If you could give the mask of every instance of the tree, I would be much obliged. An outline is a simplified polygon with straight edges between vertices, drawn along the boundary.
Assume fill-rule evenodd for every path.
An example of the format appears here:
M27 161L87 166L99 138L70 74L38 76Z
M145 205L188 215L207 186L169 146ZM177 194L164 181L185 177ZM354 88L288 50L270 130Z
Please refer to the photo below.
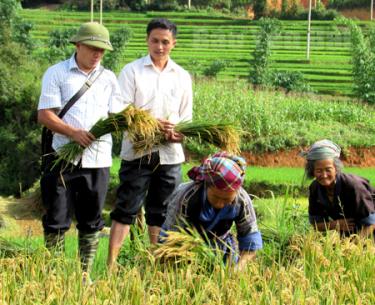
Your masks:
M125 26L124 26L112 33L111 36L111 40L110 38L114 50L111 52L107 52L105 56L103 61L103 65L107 68L113 71L117 71L118 69L119 63L125 49L126 45L129 41L132 35L132 31L129 27Z
M251 82L256 85L265 85L268 83L270 76L269 64L271 52L271 41L273 36L280 31L281 24L279 20L267 18L261 18L259 21L259 28L258 41L255 48L253 53L252 70L250 77Z
M27 45L31 40L27 32L19 36L19 29L22 29L22 20L17 16L20 8L18 1L12 0L1 0L0 5L0 38L1 42L0 55L0 67L2 74L0 82L0 194L17 194L33 185L39 174L39 161L40 153L39 135L40 129L36 121L36 110L37 98L39 90L40 66L31 56Z
M371 29L367 37L363 34L362 29L352 20L342 19L337 21L337 23L343 23L349 27L351 40L352 66L354 85L354 92L356 96L371 103L375 103L375 28Z
M253 8L255 16L258 19L265 15L267 6L267 1L265 0L254 0Z

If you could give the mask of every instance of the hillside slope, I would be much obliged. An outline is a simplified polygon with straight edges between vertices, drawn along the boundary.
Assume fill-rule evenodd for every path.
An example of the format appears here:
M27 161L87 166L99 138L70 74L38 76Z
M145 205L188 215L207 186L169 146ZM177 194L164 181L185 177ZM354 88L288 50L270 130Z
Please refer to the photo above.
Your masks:
M193 74L200 74L216 60L224 60L230 65L225 70L219 73L218 77L222 79L247 78L251 72L252 52L256 45L258 28L257 21L245 19L236 19L220 16L209 16L199 13L157 12L133 13L116 11L104 14L104 22L111 32L126 24L133 30L134 34L123 56L121 66L147 53L145 41L145 27L150 18L161 17L168 17L179 26L178 43L173 53L174 59ZM332 21L313 21L311 32L311 47L310 60L306 60L307 32L307 21L282 21L281 33L272 40L272 67L279 70L300 71L315 90L322 93L337 94L350 94L352 90L352 80L349 36L347 32L336 30ZM23 10L22 16L27 20L35 24L31 35L36 39L41 40L42 46L46 44L49 32L54 29L77 27L80 23L89 21L89 12L75 12L40 10ZM370 23L362 22L361 27L368 27Z

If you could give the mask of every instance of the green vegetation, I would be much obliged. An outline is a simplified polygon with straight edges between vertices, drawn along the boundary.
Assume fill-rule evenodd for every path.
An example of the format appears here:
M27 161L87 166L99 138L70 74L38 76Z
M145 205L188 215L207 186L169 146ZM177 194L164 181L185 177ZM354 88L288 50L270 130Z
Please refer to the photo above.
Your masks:
M370 4L371 2L367 0L329 0L328 2L328 6L329 8L342 9L350 9L360 7L369 8L370 10Z
M154 256L145 231L136 232L134 241L127 239L120 255L118 273L108 274L105 266L109 237L103 232L92 275L94 285L83 287L77 252L76 230L72 229L66 239L66 255L54 257L44 249L42 236L29 236L25 238L15 238L15 232L20 232L15 219L8 220L7 212L17 209L15 204L10 208L1 205L0 226L0 304L81 304L182 304L375 304L375 248L373 240L362 240L357 237L341 238L334 231L323 234L312 231L308 220L306 193L302 168L262 168L249 165L244 185L250 194L268 197L261 199L255 196L253 200L264 241L264 249L258 252L256 261L249 264L245 272L239 273L219 262L217 257L211 261L208 251L189 262L163 264ZM250 54L254 49L259 23L251 21L218 16L214 14L164 12L162 16L167 16L180 25L179 45L174 52L175 60L196 74L206 71L213 76L229 80L225 83L196 79L194 86L194 119L204 122L221 121L238 123L245 132L242 136L242 149L258 153L305 146L321 138L330 138L343 147L369 147L375 144L375 115L374 106L346 98L285 94L281 92L254 91L246 80L237 80L238 77L248 78ZM44 58L41 54L47 54L48 37L55 38L54 46L67 41L69 31L88 19L88 14L62 11L25 10L21 13L28 21L36 23L34 28L18 19L16 1L2 0L0 4L0 41L2 45L0 53L0 66L3 73L0 82L0 193L13 194L32 184L38 176L39 141L40 129L36 124L35 112L41 76L47 61L70 53L69 49L56 50ZM313 26L313 48L312 59L309 63L304 60L306 22L283 22L282 29L270 46L272 51L270 68L302 73L314 89L321 92L349 93L352 85L350 58L350 38L348 33L333 31L332 23L314 21ZM105 21L113 35L126 24L132 29L133 37L122 55L124 60L115 69L147 52L144 41L146 23L151 17L161 16L160 12L138 13L112 12L105 15ZM194 141L186 142L186 148L199 158L213 151L212 147L205 147ZM375 168L345 168L345 172L354 173L366 177L375 185ZM120 161L117 157L111 170L111 191L108 201L113 202L113 190L118 184L117 176ZM40 39L34 52L27 32L31 29L34 38ZM187 170L199 163L193 160L183 166L185 180ZM129 32L125 31L116 43L123 44ZM279 82L287 82L287 74L278 76ZM367 34L367 23L358 24ZM32 207L34 217L38 210L34 203ZM221 63L231 63L223 69ZM51 30L59 31L49 36Z
M240 124L245 133L242 138L242 150L249 150L253 152L273 151L307 145L321 138L330 138L342 146L369 147L375 143L374 120L374 107L344 98L325 98L313 96L299 96L289 94L253 91L246 82L251 68L248 63L250 51L254 49L259 23L243 19L237 19L212 15L208 17L201 13L163 12L162 15L170 18L180 26L179 45L174 51L173 57L178 62L198 75L206 71L228 81L224 83L195 79L194 119L201 121L224 121ZM29 65L21 69L23 61L11 62L18 51L22 53L26 49L17 46L8 50L19 50L10 56L5 43L2 47L4 71L9 71L3 81L14 76L14 81L10 79L3 88L4 110L17 101L14 111L7 110L4 114L7 119L2 121L7 127L1 132L5 149L16 146L11 144L15 142L21 145L15 153L6 152L2 166L13 166L11 170L2 170L3 175L14 173L15 177L10 179L6 175L2 181L2 193L13 194L31 185L38 177L38 150L39 127L35 123L35 113L29 110L35 109L41 77L49 58L47 46L49 37L58 50L59 45L66 45L68 36L64 31L76 29L80 23L88 20L89 14L82 12L50 11L41 10L22 10L21 15L29 22L35 23L31 33L37 48L23 60ZM347 89L351 91L352 79L349 62L350 56L350 39L347 32L333 32L333 23L317 21L313 25L313 49L312 62L308 63L304 60L305 30L306 22L292 21L281 21L282 27L280 34L275 37L271 44L271 71L277 66L281 74L272 75L276 81L290 89L292 81L300 79L280 71L300 72L315 90L343 92ZM146 53L145 36L145 25L150 18L160 16L160 12L136 13L120 12L107 12L104 20L113 35L126 25L132 30L133 35L117 65L118 67ZM185 144L186 148L200 157L213 151L192 141ZM28 169L24 178L18 168ZM29 147L21 141L34 144L30 146L31 153L27 153ZM51 30L58 31L54 35L48 36ZM19 109L18 105L30 105L26 108ZM22 151L26 151L26 157L18 155ZM366 23L361 23L362 28L367 28ZM68 49L63 51L64 55L69 54ZM243 81L232 77L244 77ZM24 35L17 35L16 37L28 37ZM14 66L21 67L15 71ZM14 26L11 30L16 33Z
M75 236L67 236L66 255L54 258L43 248L41 238L9 239L0 241L0 286L2 293L0 299L3 304L153 304L321 304L373 304L375 300L373 268L375 261L375 249L373 241L354 238L341 239L337 233L330 232L325 235L311 231L307 222L306 207L299 204L299 200L286 196L278 199L255 200L260 227L265 242L263 250L258 252L257 260L249 264L245 272L237 273L230 267L217 263L213 268L209 268L211 261L204 263L199 257L189 263L171 264L164 264L153 256L145 232L140 232L132 242L127 238L119 260L120 265L117 274L106 274L105 261L107 252L108 238L104 235L101 240L92 275L94 282L92 286L84 287L82 285L76 246L77 242Z
M283 183L297 186L302 184L303 180L304 173L304 169L299 167L290 168L286 167L265 167L253 166L249 165L247 169L246 174L245 182L249 182L249 183L265 181L271 184L279 184ZM375 187L375 169L370 167L368 168L348 167L344 167L344 173L351 173L367 178ZM118 172L120 165L121 160L119 158L115 158L113 164L111 168L111 179L117 179ZM184 180L187 181L188 179L186 174L188 170L194 166L198 166L200 162L192 162L184 163L182 167Z
M249 165L246 171L246 175L244 185L245 189L251 194L261 198L276 196L281 196L288 192L291 194L306 197L308 193L308 187L310 180L304 180L304 169L300 167L289 168L285 167L262 167ZM113 203L115 190L119 184L118 172L120 167L121 160L119 158L115 158L111 170L111 178L108 201L109 206ZM372 185L375 186L375 168L344 167L344 172L358 175L364 177L369 180ZM199 161L190 161L182 165L183 179L184 181L188 181L187 172L194 166L199 166ZM303 199L306 204L308 199Z
M330 99L313 96L286 95L279 92L253 91L246 82L236 81L238 82L197 82L194 89L195 95L193 114L195 119L202 120L219 120L239 122L246 133L242 138L242 150L256 152L273 151L301 146L306 146L314 142L318 139L330 138L344 148L352 146L357 147L369 147L375 144L375 112L373 106L354 102L350 100L331 98ZM197 150L196 146L190 144L189 148Z
M375 103L375 28L372 28L367 37L364 34L360 27L350 20L345 19L336 21L338 24L342 23L347 25L350 31L352 48L353 76L355 86L354 91L358 97L362 98L362 99L371 103Z
M225 61L231 64L217 73L217 77L221 79L248 78L251 67L249 63L254 59L251 54L255 47L256 37L259 27L258 21L221 16L214 13L194 12L160 12L132 13L121 11L114 11L104 13L104 22L112 34L117 29L125 24L131 28L133 35L124 52L119 67L147 53L145 41L145 28L147 23L151 18L160 17L166 17L177 23L179 30L177 47L173 52L173 59L194 74L201 74L217 60ZM340 32L335 29L335 24L331 21L323 21L313 20L311 32L311 52L310 61L306 61L307 21L300 21L282 20L280 33L274 37L271 46L271 68L283 71L298 71L302 73L304 78L315 91L324 93L337 94L352 94L353 81L351 69L350 36L348 32ZM26 9L21 12L25 19L34 24L32 32L33 38L40 40L40 47L45 46L50 30L77 27L80 23L88 21L90 17L88 12L34 10ZM367 32L370 26L370 22L356 22Z
M20 19L17 14L20 5L13 0L2 0L0 4L0 42L1 46L0 53L0 67L2 74L0 81L0 177L0 194L18 194L32 185L39 174L39 165L37 161L39 157L39 134L36 119L36 103L39 92L39 84L42 66L37 62L32 60L31 53L32 44L28 32L31 26Z
M251 81L256 85L265 85L269 84L270 74L270 67L271 45L272 40L273 36L277 35L280 30L280 22L276 19L270 19L266 18L259 21L259 27L260 27L256 45L252 55L253 59L252 65L252 70L250 76Z

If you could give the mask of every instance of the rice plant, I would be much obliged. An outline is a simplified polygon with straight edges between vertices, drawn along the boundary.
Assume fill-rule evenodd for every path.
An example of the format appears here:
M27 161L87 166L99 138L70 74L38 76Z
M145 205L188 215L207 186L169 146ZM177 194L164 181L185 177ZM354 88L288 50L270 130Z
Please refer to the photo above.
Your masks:
M137 141L138 138L146 139L151 142L159 129L159 122L146 111L141 109L138 109L131 105L129 106L119 113L109 116L108 118L99 120L90 130L94 137L100 141L100 137L109 133L113 133L118 137L126 130L131 141ZM85 148L75 142L71 142L66 144L59 149L57 153L57 158L54 163L54 167L60 164L65 164L62 169L64 169L79 156L82 154ZM87 149L91 149L89 146Z
M162 241L153 252L155 258L163 262L171 262L178 265L182 263L186 264L197 263L203 265L206 270L216 264L220 265L222 260L222 254L219 249L208 245L207 243L197 231L197 230L190 226L185 229L180 228L178 231L167 231L167 236L162 238Z
M219 304L360 304L369 305L375 302L375 279L373 275L373 267L375 263L375 245L370 239L342 239L335 231L323 234L310 231L304 235L296 233L291 237L287 250L293 258L284 264L279 264L279 256L283 253L259 253L256 261L250 263L242 273L236 273L220 265L216 265L211 269L203 270L200 260L192 261L188 264L171 265L152 263L141 253L142 259L134 258L132 263L128 262L115 274L104 273L96 276L92 285L88 287L82 286L78 259L74 257L51 257L47 251L41 248L29 256L20 256L0 259L0 303L17 305L46 304L164 304L172 305ZM106 246L99 251L108 251Z
M177 124L174 129L177 132L181 133L188 141L193 139L197 141L201 144L208 144L225 151L236 154L240 152L240 137L243 132L240 128L231 123L221 122L197 121L191 122L181 122ZM150 137L142 139L133 143L134 150L139 153L151 152L154 147L165 144L166 140L164 135L160 130L153 139Z

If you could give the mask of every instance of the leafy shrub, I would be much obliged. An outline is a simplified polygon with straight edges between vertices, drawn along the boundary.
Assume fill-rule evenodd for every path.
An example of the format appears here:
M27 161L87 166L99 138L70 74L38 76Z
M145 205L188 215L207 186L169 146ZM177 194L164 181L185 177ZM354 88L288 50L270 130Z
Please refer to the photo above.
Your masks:
M4 21L0 27L0 34L2 46L0 50L0 68L3 74L0 80L0 174L0 193L8 195L17 194L33 185L39 174L40 132L36 120L37 95L39 91L39 79L41 75L41 68L35 60L31 58L27 48L25 48L22 41L28 41L29 37L18 37L15 35L11 35L13 29L16 29L23 22L17 16L18 9L17 2L13 0L5 0L0 3L0 18ZM6 16L1 14L6 12Z
M122 4L125 4L132 10L135 11L142 11L146 9L147 8L147 4L145 0L125 0L124 3L121 2L123 1L120 1L120 6L122 6Z
M60 4L64 2L64 0L21 0L22 7L27 8L31 7L35 7L42 4Z
M155 0L150 4L148 5L148 9L161 10L161 11L170 10L179 10L180 8L177 1L175 0Z
M51 64L59 61L64 60L72 55L74 51L74 47L69 41L71 37L75 34L77 30L72 28L68 28L66 29L56 29L49 32L48 47L47 49L43 51L42 55L47 62Z
M78 10L89 10L91 7L91 2L86 0L69 0L64 3L64 7L65 9ZM104 10L113 10L118 8L119 6L119 0L105 0L107 1L102 1L103 9ZM100 3L99 1L94 1L94 9L98 11Z
M333 20L341 15L336 10L330 9L327 10L323 8L324 9L312 9L311 14L311 18L314 20ZM296 12L289 12L281 13L280 18L280 19L287 20L307 20L308 16L308 10L300 10Z
M0 44L5 43L10 40L14 41L20 44L21 47L25 47L29 53L33 47L33 43L29 34L32 28L32 24L24 21L18 16L17 11L21 9L21 7L18 1L12 0L1 0L0 5Z
M266 15L267 1L265 0L254 0L253 3L253 8L255 16L258 19Z
M114 50L110 52L107 52L103 60L103 65L107 68L111 70L116 71L118 70L119 63L125 49L125 47L127 43L130 39L132 35L132 30L127 26L123 26L117 30L112 34L110 39Z
M194 58L189 59L190 65L189 71L193 77L194 78L198 76L202 68L202 65L200 61Z
M228 63L224 60L214 60L209 66L204 69L203 74L204 76L211 77L216 77L218 73L224 70L228 65Z
M329 0L328 3L327 7L329 8L340 9L345 9L343 8L349 9L359 7L364 7L369 8L370 6L370 1L368 0Z
M311 89L305 80L302 73L295 71L274 71L271 75L271 82L274 87L279 88L284 88L287 92L291 91L295 91L304 92L311 91Z
M218 9L226 8L230 8L233 1L229 0L192 0L191 3L192 5L200 7L212 7ZM179 3L180 5L185 4L188 2L185 0L181 0L183 1L179 1Z
M246 18L248 16L246 8L242 6L232 6L231 9L231 11L235 16L242 17Z

